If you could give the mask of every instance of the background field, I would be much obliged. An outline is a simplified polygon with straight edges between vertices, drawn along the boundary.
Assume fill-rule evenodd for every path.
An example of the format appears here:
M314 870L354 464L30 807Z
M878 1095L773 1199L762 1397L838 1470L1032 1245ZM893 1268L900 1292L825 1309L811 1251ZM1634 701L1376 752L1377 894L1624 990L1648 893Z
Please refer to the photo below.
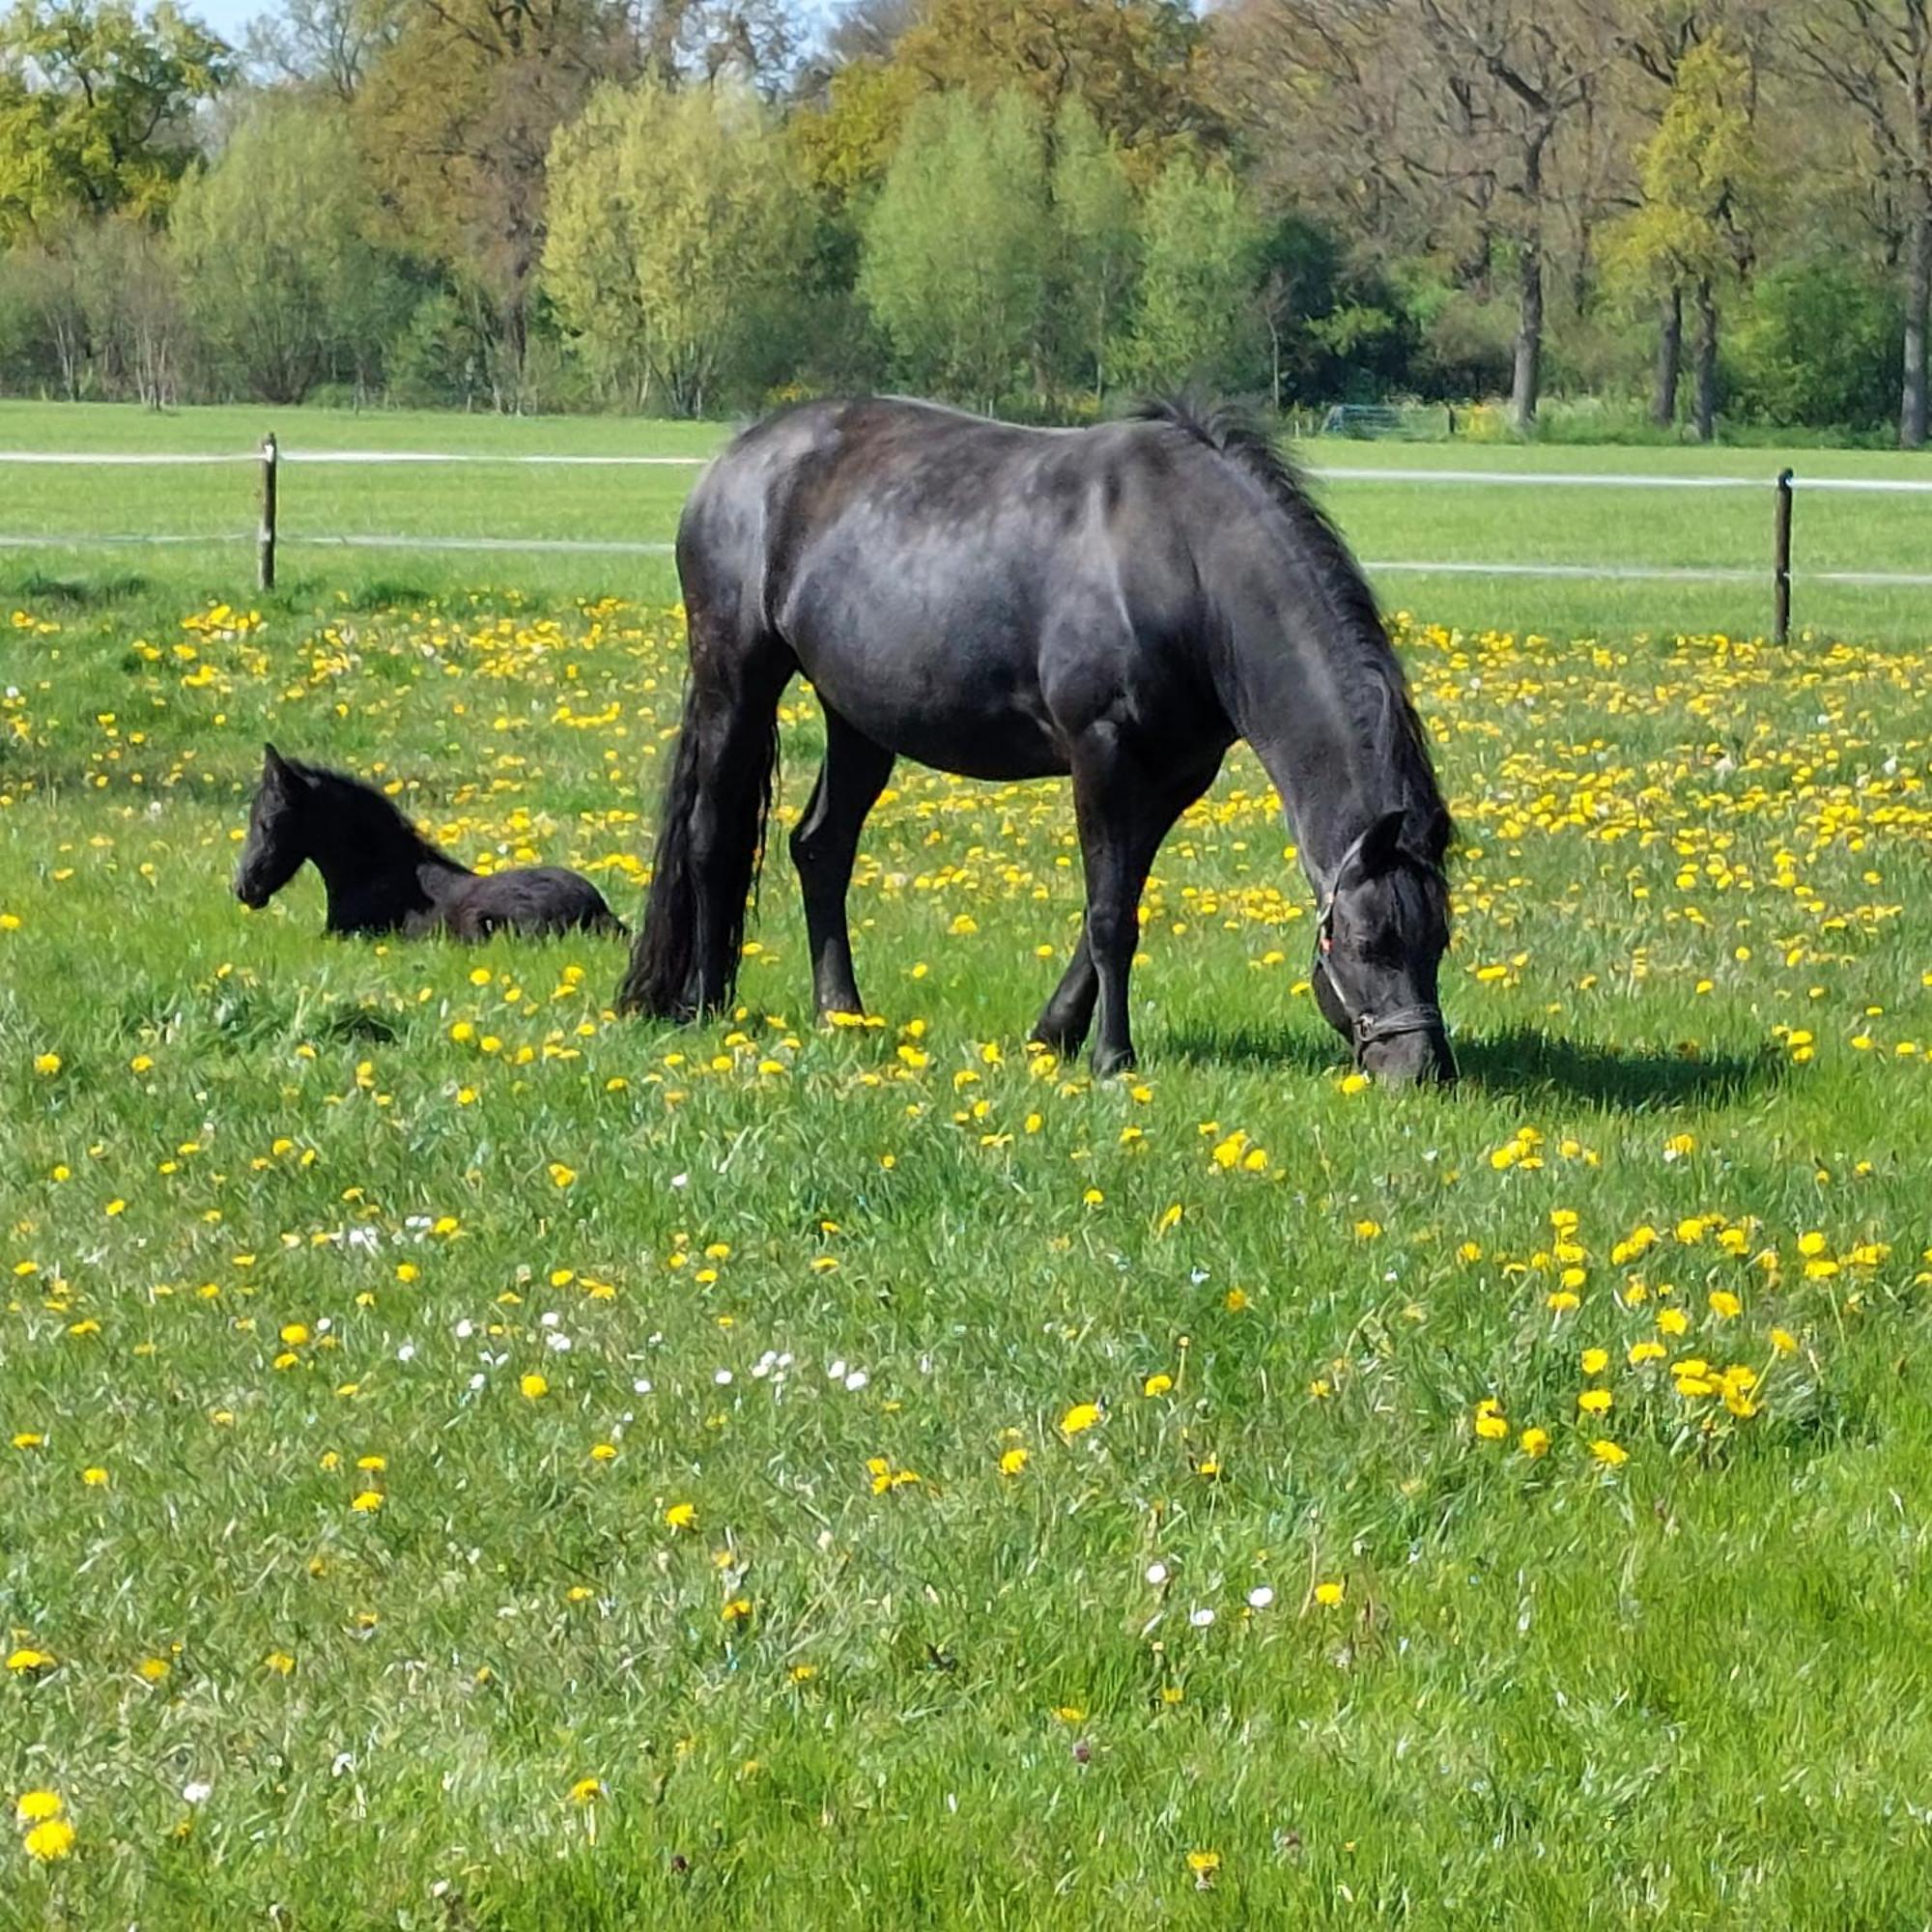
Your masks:
M1547 609L1542 640L1428 619L1397 628L1462 825L1445 995L1466 1078L1452 1095L1357 1093L1305 993L1309 900L1257 768L1239 754L1157 862L1136 990L1142 1077L1105 1086L1026 1051L1025 1031L1078 923L1077 866L1064 786L977 786L903 769L870 827L854 897L861 978L880 1025L814 1031L790 867L771 864L735 1022L677 1033L611 1019L618 945L327 945L313 878L250 916L225 891L262 738L380 777L461 858L578 864L632 911L678 696L682 643L661 563L302 555L258 616L234 554L35 553L0 563L0 1796L59 1792L74 1855L43 1868L0 1835L0 1925L529 1926L1303 1923L1919 1926L1932 1887L1926 1144L1932 1136L1932 885L1923 623L1900 603L1874 639L1631 639L1581 587L1450 582L1454 611ZM436 473L434 491L322 470L291 480L333 525L558 528L608 515L607 487ZM100 526L132 509L56 470L0 516ZM150 526L215 513L194 472L133 473ZM803 804L819 732L808 693L787 706L781 819ZM1484 541L1547 499L1497 495L1426 545ZM440 438L622 439L624 425L441 425ZM1912 526L1876 498L1856 548L1910 552ZM676 490L642 477L636 525L667 528ZM1366 550L1395 491L1344 512ZM1672 544L1670 511L1623 540Z
M1751 635L1770 627L1771 481L1788 462L1802 476L1932 480L1925 457L1893 452L1368 443L1325 439L1304 446L1301 459L1315 467L1762 476L1764 491L1612 490L1327 481L1321 491L1361 556L1375 563L1541 564L1745 570L1746 582L1576 581L1378 570L1384 601L1444 622L1559 634L1695 631ZM435 536L591 544L668 543L693 472L686 469L290 466L282 473L283 582L298 602L344 589L465 589L487 583L669 599L674 583L667 561L645 556L327 548L317 538ZM0 468L0 538L49 538L46 548L0 547L0 587L43 579L139 579L176 593L233 599L252 592L257 475L245 463L186 469ZM0 403L0 449L231 453L244 458L272 427L288 449L431 450L479 455L707 455L728 433L719 426L575 417L511 419L434 413L202 409L156 416L128 407ZM1878 587L1804 582L1806 572L1932 572L1932 496L1821 494L1799 497L1795 622L1825 632L1909 640L1925 635L1932 586ZM206 543L99 546L79 539L158 533Z

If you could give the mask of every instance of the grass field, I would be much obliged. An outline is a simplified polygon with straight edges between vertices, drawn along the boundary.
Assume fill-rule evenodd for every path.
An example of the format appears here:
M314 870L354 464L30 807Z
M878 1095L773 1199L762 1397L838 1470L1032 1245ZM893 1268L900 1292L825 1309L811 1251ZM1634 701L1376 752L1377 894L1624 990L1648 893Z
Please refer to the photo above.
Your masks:
M640 570L634 601L592 601L582 561L503 558L305 559L260 611L192 564L23 556L0 605L0 1926L508 1927L1214 1924L1919 1927L1931 1890L1932 1352L1923 1149L1932 1138L1932 828L1923 640L1631 640L1549 584L1543 638L1415 620L1397 629L1462 826L1445 996L1466 1078L1453 1094L1359 1092L1305 994L1310 903L1257 766L1242 753L1156 863L1136 992L1141 1075L1103 1086L1024 1044L1079 918L1077 865L1064 786L977 786L904 768L872 822L853 902L875 1027L813 1030L790 868L771 865L735 1022L673 1033L610 1017L619 946L325 944L313 877L249 915L226 892L262 740L381 777L462 858L578 864L633 911L682 671L667 580ZM792 695L781 817L804 803L819 725ZM428 528L480 515L468 470L414 505ZM144 515L188 514L144 472Z
M1747 570L1745 582L1539 579L1391 569L1377 572L1385 602L1441 622L1566 636L1690 631L1749 637L1770 626L1771 481L1787 461L1804 477L1932 480L1929 459L1888 452L1361 443L1323 440L1303 448L1304 462L1351 469L1424 469L1762 477L1763 491L1656 491L1330 481L1321 490L1360 555L1376 563L1546 564ZM342 590L465 591L480 583L668 600L674 590L668 561L647 556L329 548L321 537L424 536L579 543L668 543L693 470L684 469L309 467L293 460L281 474L282 580L299 604ZM0 460L0 538L49 538L46 549L0 545L0 590L26 581L141 582L181 594L235 601L253 586L257 473L251 465L168 469L11 468ZM483 455L706 455L724 439L724 427L594 418L516 419L427 413L201 409L159 417L126 407L0 403L0 448L248 454L271 427L288 450L403 449ZM1924 573L1932 569L1932 496L1810 494L1797 503L1795 618L1815 633L1916 641L1932 622L1932 586L1880 587L1805 581L1805 572ZM149 534L205 538L204 543L72 547L79 536Z

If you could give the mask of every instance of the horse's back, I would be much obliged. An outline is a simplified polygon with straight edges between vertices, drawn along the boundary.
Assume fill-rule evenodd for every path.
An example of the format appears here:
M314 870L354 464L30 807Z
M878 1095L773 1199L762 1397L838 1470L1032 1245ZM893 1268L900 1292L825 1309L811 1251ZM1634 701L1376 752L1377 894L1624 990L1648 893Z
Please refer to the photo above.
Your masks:
M867 737L919 760L980 777L1027 777L1065 770L1065 742L1082 721L1113 705L1146 709L1187 702L1201 665L1183 644L1200 620L1199 587L1185 517L1177 514L1176 472L1197 466L1182 440L1132 422L1066 432L1011 425L920 402L881 398L803 405L748 430L716 460L693 497L680 531L679 565L694 621L693 653L777 639L828 703Z

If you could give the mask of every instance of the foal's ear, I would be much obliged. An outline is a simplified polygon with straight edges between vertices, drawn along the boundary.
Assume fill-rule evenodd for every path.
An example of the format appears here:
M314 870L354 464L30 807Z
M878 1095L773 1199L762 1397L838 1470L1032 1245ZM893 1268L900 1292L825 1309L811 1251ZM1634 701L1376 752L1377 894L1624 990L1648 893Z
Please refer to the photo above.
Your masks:
M298 776L292 764L283 756L271 742L264 742L264 779L291 786Z

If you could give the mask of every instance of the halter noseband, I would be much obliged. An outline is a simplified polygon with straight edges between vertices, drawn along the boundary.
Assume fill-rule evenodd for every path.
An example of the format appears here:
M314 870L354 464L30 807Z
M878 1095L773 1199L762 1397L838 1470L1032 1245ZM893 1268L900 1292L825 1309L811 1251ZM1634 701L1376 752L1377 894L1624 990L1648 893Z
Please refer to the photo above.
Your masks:
M1360 1067L1369 1045L1413 1033L1447 1032L1439 1007L1434 1004L1418 1004L1378 1012L1365 1009L1351 1012L1332 973L1328 974L1328 985L1348 1017L1355 1064ZM1338 883L1324 897L1318 910L1318 949L1323 960L1333 950L1332 924Z

